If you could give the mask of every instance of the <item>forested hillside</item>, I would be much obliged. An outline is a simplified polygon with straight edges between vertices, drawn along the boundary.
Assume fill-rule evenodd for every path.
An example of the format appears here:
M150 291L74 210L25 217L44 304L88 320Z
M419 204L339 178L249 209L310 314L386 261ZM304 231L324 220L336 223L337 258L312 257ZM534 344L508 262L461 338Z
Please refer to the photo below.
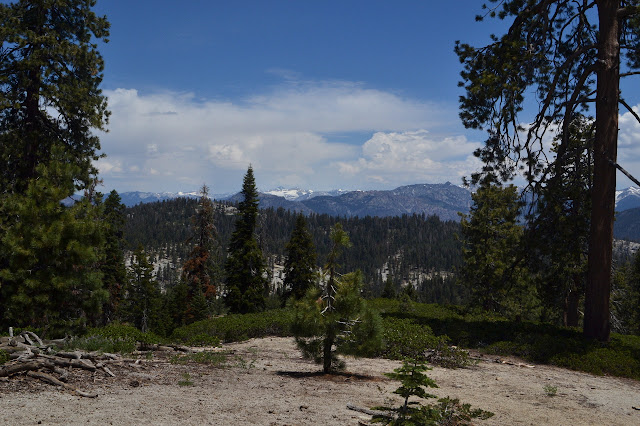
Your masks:
M433 295L428 298L446 302L459 302L460 292L453 288L454 284L450 274L437 274L444 271L451 272L461 264L460 246L455 236L459 229L459 223L452 221L442 221L434 216L417 215L394 217L337 218L324 214L320 215L312 214L307 217L308 226L317 250L319 267L325 264L329 248L329 229L339 221L350 236L354 247L345 251L342 263L343 271L362 270L365 275L366 290L375 296L382 292L383 284L390 276L396 291L402 282L413 281L420 291L423 281L446 283L447 290L430 293L428 288L421 289ZM175 280L175 276L171 277L171 270L178 271L190 247L186 241L190 234L190 219L195 213L199 200L179 198L172 200L140 205L126 209L125 239L128 250L133 251L139 244L143 245L154 261L165 259L158 276L160 280ZM284 263L285 245L289 241L297 214L281 208L261 210L258 219L258 241L271 266L275 263L280 264ZM235 208L228 204L216 204L214 220L223 257L236 220Z

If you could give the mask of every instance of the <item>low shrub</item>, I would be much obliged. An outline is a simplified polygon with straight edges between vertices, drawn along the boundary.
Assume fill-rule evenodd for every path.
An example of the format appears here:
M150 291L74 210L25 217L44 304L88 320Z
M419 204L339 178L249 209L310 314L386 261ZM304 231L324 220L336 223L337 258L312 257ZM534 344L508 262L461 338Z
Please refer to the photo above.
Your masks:
M132 326L114 322L104 327L89 329L85 336L71 338L66 344L65 349L81 349L89 351L93 351L115 353L130 353L136 350L137 342L148 345L161 343L162 339L158 336L150 332L144 333Z
M171 340L188 344L196 336L201 339L207 336L218 339L223 342L233 342L246 340L252 338L270 336L291 336L290 330L293 317L291 311L287 309L277 309L260 313L242 314L235 314L204 320L176 329L171 336Z

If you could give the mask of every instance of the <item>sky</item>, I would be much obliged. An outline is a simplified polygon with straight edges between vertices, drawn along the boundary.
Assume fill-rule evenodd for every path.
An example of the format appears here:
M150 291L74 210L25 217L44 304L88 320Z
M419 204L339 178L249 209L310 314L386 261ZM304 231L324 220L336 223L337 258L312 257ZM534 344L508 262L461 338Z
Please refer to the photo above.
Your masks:
M391 189L406 184L451 182L456 184L481 166L472 153L485 141L485 133L465 129L458 118L459 76L461 66L453 50L456 39L476 45L486 44L491 33L502 34L507 25L499 20L474 21L483 2L476 0L441 2L418 0L385 1L369 0L247 1L193 0L99 0L94 10L112 23L109 43L98 45L106 63L102 91L108 97L111 114L108 132L100 135L104 158L97 162L105 191L194 191L206 183L213 195L238 191L249 164L253 167L258 189L265 191L279 187L321 190ZM619 163L640 177L640 128L629 114L621 116ZM632 184L620 174L618 188ZM640 97L626 97L632 105L640 104Z

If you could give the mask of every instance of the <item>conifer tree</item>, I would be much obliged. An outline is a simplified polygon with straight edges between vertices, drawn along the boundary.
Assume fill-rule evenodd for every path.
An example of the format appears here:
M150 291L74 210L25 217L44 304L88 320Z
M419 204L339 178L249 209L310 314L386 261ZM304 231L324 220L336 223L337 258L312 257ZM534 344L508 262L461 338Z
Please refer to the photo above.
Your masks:
M548 148L545 138L554 127L561 129L562 138L557 151L557 167L562 167L562 160L569 144L569 127L577 116L582 115L594 104L595 110L593 153L593 179L588 260L583 332L586 337L607 342L610 332L610 301L613 231L615 205L616 169L623 169L617 162L619 105L627 109L639 123L640 117L621 93L620 79L638 76L640 65L640 5L637 0L609 0L587 1L555 0L490 0L483 6L488 16L512 20L506 33L500 37L493 35L489 45L477 48L467 44L456 43L456 51L464 67L461 73L465 94L460 97L461 117L465 127L488 130L487 144L476 152L485 164L480 175L490 175L506 182L521 172L528 181L528 187L537 191L547 183L547 164L556 162L547 156ZM535 96L538 108L532 121L524 113L525 99Z
M117 191L113 190L106 199L101 207L103 208L105 241L104 250L104 258L100 268L103 274L103 283L104 289L109 293L109 299L103 307L103 323L109 323L115 319L115 314L122 299L123 288L127 279L127 274L125 264L123 251L124 247L123 230L125 221L124 212L125 206L121 203L121 199Z
M69 178L73 166L59 162L52 162L49 167L38 166L39 179L30 179L26 194L15 194L4 199L0 206L0 257L3 261L0 271L0 297L2 321L5 325L41 327L55 334L77 326L83 326L89 320L95 319L108 295L102 288L102 275L99 269L100 257L99 247L103 245L103 236L97 208L93 207L91 198L86 198L66 208L61 202L69 193L72 182Z
M0 186L3 192L24 192L30 179L37 177L37 165L55 160L52 154L55 145L67 154L66 160L74 165L72 179L81 189L90 186L96 171L91 162L98 158L99 138L91 133L91 129L104 130L108 117L106 99L99 88L103 75L104 64L94 41L107 39L109 24L105 17L99 17L91 10L96 0L20 0L7 4L0 4L0 142L0 160L4 166L0 170Z
M126 286L126 303L123 304L123 316L135 326L144 332L155 329L159 322L159 309L161 305L161 296L154 277L153 276L153 266L149 261L148 255L146 254L141 244L133 253L128 276L128 282Z
M1 319L15 325L28 323L50 329L97 319L106 293L100 289L99 250L101 243L98 210L94 203L97 170L92 163L98 158L99 140L91 131L104 130L108 117L106 99L99 90L104 66L95 41L107 39L109 25L106 18L96 16L92 9L96 0L20 0L0 5L0 165L0 205L3 211L0 217L0 306ZM61 201L84 189L86 199L64 208Z
M284 269L285 277L283 282L284 290L283 296L285 301L290 297L297 299L301 299L306 293L309 288L313 286L316 279L316 252L311 235L307 228L306 220L302 214L299 214L296 219L295 226L290 239L286 246L287 256L284 265Z
M552 315L561 317L562 323L567 326L579 326L579 302L584 296L586 284L586 275L591 203L591 190L593 183L593 165L592 158L593 122L583 117L577 117L569 128L570 135L562 160L562 164L554 164L551 169L548 183L541 191L540 196L535 204L535 211L529 218L529 227L525 241L525 249L529 267L538 282L539 293L544 302L545 308L550 308ZM560 136L552 150L557 153Z
M258 194L252 169L250 165L243 181L242 192L243 199L238 206L238 217L235 223L235 228L230 240L227 260L225 266L226 282L226 303L232 312L244 313L262 311L265 307L265 294L268 290L268 282L266 278L266 269L261 249L258 245L255 235L258 213Z
M516 187L512 185L504 188L496 185L484 184L472 195L473 203L469 216L463 214L461 221L464 264L460 272L461 282L469 288L472 294L471 301L486 310L512 315L517 317L530 311L536 303L535 291L530 281L529 271L526 269L521 245L524 229L517 221L522 206Z
M201 196L196 213L192 218L192 224L193 234L187 242L193 241L194 245L187 259L183 265L183 279L187 287L185 306L185 318L188 323L206 318L209 312L209 308L215 300L218 283L217 262L216 229L214 223L213 213L214 206L208 195L208 187L204 184L201 190Z
M328 276L323 290L315 287L308 290L304 298L295 305L293 329L297 344L305 357L323 364L323 372L329 373L343 367L343 362L337 357L338 353L358 355L371 354L381 346L380 317L371 310L361 296L362 282L362 273L358 271L339 277L337 271L339 258L343 248L351 246L348 234L343 230L341 224L336 224L330 231L331 247L326 268Z

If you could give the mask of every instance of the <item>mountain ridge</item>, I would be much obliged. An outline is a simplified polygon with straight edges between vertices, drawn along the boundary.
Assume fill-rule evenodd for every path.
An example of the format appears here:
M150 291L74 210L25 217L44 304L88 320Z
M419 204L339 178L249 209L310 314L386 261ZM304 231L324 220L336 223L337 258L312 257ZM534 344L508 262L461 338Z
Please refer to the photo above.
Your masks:
M471 191L446 181L442 184L416 184L401 186L391 190L363 190L349 191L344 190L320 191L281 187L259 193L260 208L281 208L305 214L313 213L347 217L384 216L399 216L405 214L417 214L436 215L443 220L459 220L459 213L468 213L472 203ZM133 191L120 194L123 204L129 207L139 204L173 199L181 197L199 198L198 192L149 192ZM620 212L640 207L640 188L630 187L616 192L616 209ZM225 194L212 194L210 198L222 201L239 202L241 197L240 193L227 193Z

